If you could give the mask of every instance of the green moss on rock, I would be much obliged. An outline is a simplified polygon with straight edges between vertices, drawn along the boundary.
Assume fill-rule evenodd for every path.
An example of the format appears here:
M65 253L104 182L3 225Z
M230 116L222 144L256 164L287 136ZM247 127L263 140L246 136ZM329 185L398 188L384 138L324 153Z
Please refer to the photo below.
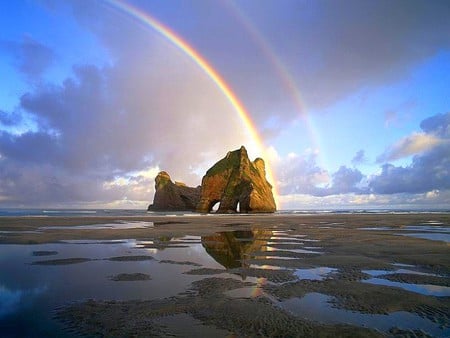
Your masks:
M215 203L221 202L217 212L221 213L240 212L249 213L270 213L276 211L276 207L272 191L272 187L265 177L265 165L263 159L257 158L253 163L249 159L246 149L242 146L240 149L226 153L228 154L208 170L202 180L202 191L200 200L196 211L203 212L210 212ZM236 209L239 203L239 210Z

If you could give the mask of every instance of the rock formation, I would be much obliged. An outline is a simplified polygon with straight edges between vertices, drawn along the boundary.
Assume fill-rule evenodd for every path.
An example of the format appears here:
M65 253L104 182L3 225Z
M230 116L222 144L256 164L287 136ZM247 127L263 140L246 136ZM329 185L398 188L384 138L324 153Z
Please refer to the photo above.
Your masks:
M237 212L246 213L270 213L276 211L276 207L272 191L272 187L265 177L265 165L263 159L257 158L253 163L249 159L246 149L242 146L240 149L226 153L228 154L208 170L202 180L201 191L201 197L197 207L197 212L206 213L210 212L216 203L220 203L217 213L223 213Z
M195 211L201 195L201 187L199 186L195 188L186 186L184 183L178 182L173 183L168 173L162 170L155 179L155 194L153 203L148 208L148 210L157 211Z
M218 202L218 213L271 213L277 211L270 183L266 179L264 159L258 158L251 162L248 157L246 149L242 146L239 150L228 152L226 156L208 170L202 180L202 185L195 188L187 186L183 183L177 182L173 183L168 173L164 171L160 172L155 179L155 194L153 204L149 206L147 210L160 211L195 211L203 213L209 213Z

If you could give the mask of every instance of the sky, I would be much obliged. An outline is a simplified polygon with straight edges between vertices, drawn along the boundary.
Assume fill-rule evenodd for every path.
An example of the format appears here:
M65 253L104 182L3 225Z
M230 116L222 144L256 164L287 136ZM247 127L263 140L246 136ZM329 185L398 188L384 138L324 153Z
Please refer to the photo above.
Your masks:
M193 186L199 185L204 172L229 151L246 145L251 159L263 157L270 171L279 209L450 209L450 19L449 1L289 0L164 0L145 1L131 0L0 0L0 207L146 208L153 199L155 175L163 169L174 179ZM242 105L241 114L217 81L217 75ZM211 67L209 72L199 63L199 59Z

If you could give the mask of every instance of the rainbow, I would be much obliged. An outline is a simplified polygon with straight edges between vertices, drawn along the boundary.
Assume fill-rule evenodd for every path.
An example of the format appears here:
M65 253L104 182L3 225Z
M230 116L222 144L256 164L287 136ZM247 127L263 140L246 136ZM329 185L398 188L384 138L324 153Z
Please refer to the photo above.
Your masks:
M252 40L259 48L270 63L281 81L285 90L289 93L301 119L305 122L309 136L309 137L316 149L320 150L319 159L322 165L326 167L324 150L319 133L311 116L308 112L301 94L297 87L296 83L292 76L285 66L275 54L266 40L255 27L247 16L243 13L235 2L225 0L220 2L234 17L242 26L249 35Z
M249 114L243 105L223 78L209 63L206 59L187 42L184 40L172 30L147 13L123 1L117 0L105 0L106 3L117 10L125 13L142 23L150 27L177 47L195 63L215 84L227 99L237 113L240 119L243 123L251 138L256 144L262 153L265 153L265 147ZM278 207L279 207L278 196L275 177L270 165L267 161L266 168L266 173L268 181L273 185L273 194Z

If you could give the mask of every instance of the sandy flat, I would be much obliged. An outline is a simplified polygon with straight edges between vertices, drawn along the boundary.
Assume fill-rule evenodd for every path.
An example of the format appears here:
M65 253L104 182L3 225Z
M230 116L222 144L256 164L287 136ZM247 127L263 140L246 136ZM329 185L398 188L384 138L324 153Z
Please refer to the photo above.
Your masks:
M125 336L143 330L162 336L169 334L166 316L184 316L184 323L201 321L208 327L240 336L367 336L389 335L404 336L416 334L415 330L392 328L388 333L348 325L324 323L303 319L284 309L279 304L294 297L300 298L308 294L321 294L331 297L333 306L340 309L378 315L404 311L434 322L446 331L450 326L450 294L446 296L450 272L450 245L447 241L405 236L409 231L446 234L450 225L450 214L419 213L413 214L248 215L179 216L167 217L0 217L0 244L12 243L19 244L55 243L73 240L94 240L103 241L131 239L141 240L147 248L189 247L189 240L169 241L173 237L201 236L202 241L196 239L216 261L223 265L224 269L208 269L186 259L161 261L161 264L177 264L193 268L185 273L204 277L190 286L187 294L156 301L115 302L98 300L73 304L60 311L57 317L75 331L90 334L94 332L109 336ZM269 282L259 287L261 297L229 297L246 290L252 283L225 279L219 275L225 271L234 275L261 278ZM152 227L116 227L109 229L90 227L83 229L82 225L111 224L126 222L152 222ZM423 294L414 290L414 286L437 286L444 297ZM151 256L111 257L126 262ZM69 258L60 261L48 259L48 263L76 263ZM249 238L242 236L249 232L253 235ZM410 289L397 286L413 285ZM39 264L48 264L42 259Z

